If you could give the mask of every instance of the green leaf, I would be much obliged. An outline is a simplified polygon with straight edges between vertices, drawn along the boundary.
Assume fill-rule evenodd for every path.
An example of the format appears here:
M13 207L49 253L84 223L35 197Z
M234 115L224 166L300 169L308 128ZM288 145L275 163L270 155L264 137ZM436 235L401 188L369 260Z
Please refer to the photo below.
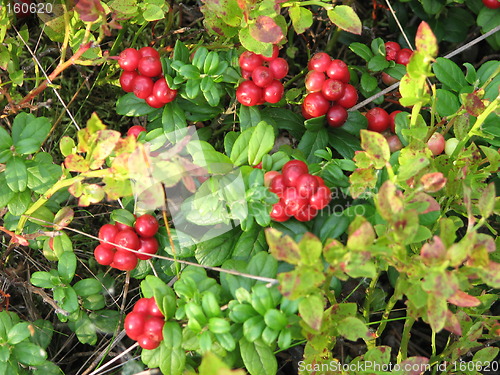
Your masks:
M460 105L457 95L456 95L451 92L447 90L441 89L436 89L436 109L439 115L443 117L452 115L456 113L459 109Z
M96 327L95 326L87 314L81 312L77 320L68 322L68 324L75 333L79 341L83 344L95 345L97 341Z
M257 125L261 120L261 114L257 106L250 107L246 106L240 106L240 110L238 114L240 121L240 127L242 132L248 129Z
M268 119L272 119L278 128L286 130L295 138L300 139L305 130L304 129L304 120L302 116L289 110L282 108L267 108L261 111L263 119L271 123Z
M367 154L372 161L376 169L380 169L384 167L388 161L390 157L390 150L387 141L384 136L377 132L370 131L366 130L361 130L360 134L361 136L361 146L367 153Z
M323 128L316 132L307 130L302 137L297 148L304 153L305 156L308 163L313 163L321 161L316 155L315 157L314 152L319 149L324 149L328 144L329 139L327 128Z
M73 278L75 274L77 262L76 256L73 252L65 251L60 255L58 263L58 272L60 276L62 281L66 283L70 283Z
M216 73L219 68L220 58L217 52L213 51L209 52L205 59L203 67L203 71L204 73L212 75Z
M439 57L436 61L432 66L433 71L437 79L447 87L452 90L457 92L461 91L463 87L468 86L465 76L457 64L450 60L445 58Z
M41 271L37 271L32 274L30 280L31 284L38 287L45 288L53 288L57 285L54 282L53 276L48 272Z
M32 323L35 329L31 340L36 344L45 349L49 346L50 342L51 342L54 331L53 325L49 320L39 319Z
M385 56L380 55L376 55L370 59L367 66L370 71L375 72L379 72L389 67L390 63L386 60Z
M296 5L298 6L293 6L289 8L289 15L296 33L300 34L306 31L312 25L313 21L312 12L308 9L304 7Z
M1 173L0 176L0 207L5 207L14 196L15 194L9 187L6 183L5 174L6 173Z
M496 193L495 186L494 182L490 182L492 183L488 184L482 193L478 201L478 207L481 214L485 219L489 217L492 214L495 207Z
M253 375L276 375L278 367L277 366L277 361L271 348L260 340L250 342L243 337L239 340L241 356L244 364L249 373Z
M8 340L9 344L14 345L15 345L26 339L31 336L29 328L28 329L29 323L27 322L20 322L10 329L8 333Z
M204 63L209 51L208 50L208 49L202 46L197 49L193 57L192 61L192 65L196 66L200 71L203 69Z
M164 13L161 7L157 5L149 3L146 6L146 7L142 13L143 18L147 21L150 22L159 20L164 18Z
M306 324L314 330L319 332L321 328L323 319L324 305L324 301L322 296L318 294L314 294L304 297L299 303L298 310L299 308L299 314Z
M230 158L237 167L249 161L249 144L256 127L252 127L247 129L241 133L234 143L231 152Z
M358 138L348 133L342 129L333 129L335 130L330 130L328 138L328 145L337 151L343 158L348 159L353 159L355 151L359 151L361 148L360 142Z
M249 165L256 165L261 161L263 156L269 152L274 146L274 132L273 127L269 125L265 122L261 121L255 128L253 132L249 141L248 150L248 159Z
M102 286L100 281L96 279L92 278L87 278L77 281L73 286L74 289L78 296L85 297L95 294L97 294L101 293L103 287Z
M365 324L359 319L354 317L346 317L338 323L338 331L340 335L344 336L347 340L354 341L360 338L367 338L369 334L369 331Z
M127 116L131 116L135 117L147 115L153 112L157 111L157 109L151 107L142 99L137 98L133 93L128 93L118 99L116 105L116 110L117 114Z
M42 143L50 132L51 125L48 119L44 117L40 117L36 118L34 115L25 113L23 112L15 117L12 129L12 137L14 145L16 148L16 152L20 154L30 154L38 151Z
M199 69L195 66L190 64L184 64L179 70L179 74L180 74L185 78L189 80L191 80L200 78L200 73Z
M363 73L361 77L361 81L360 81L362 89L366 91L367 92L371 92L377 88L378 86L378 82L376 78L371 75L367 73Z
M195 99L198 95L200 91L201 86L200 88L201 80L198 78L195 78L188 80L185 86L185 94L187 98L188 99Z
M12 139L8 132L2 127L0 127L0 150L9 150L12 145L13 144Z
M338 5L333 8L327 11L327 15L334 24L341 29L354 34L360 35L362 30L362 25L361 21L358 16L352 8L352 7L345 5Z
M174 48L173 59L176 60L183 62L184 64L188 64L189 62L189 57L190 53L188 49L183 42L179 39L177 39Z
M162 122L163 128L165 132L173 132L177 130L185 128L187 124L186 118L184 112L176 101L165 104L163 109L162 118Z
M350 43L349 48L349 49L362 58L366 61L368 62L374 55L370 48L364 44L356 42L352 43Z
M14 346L12 350L12 354L16 357L17 361L25 365L31 366L35 366L40 365L44 363L47 357L46 351L37 345L30 343L21 343Z
M22 192L27 188L28 177L26 165L23 159L17 156L13 157L7 161L5 168L5 179L8 186L13 192Z

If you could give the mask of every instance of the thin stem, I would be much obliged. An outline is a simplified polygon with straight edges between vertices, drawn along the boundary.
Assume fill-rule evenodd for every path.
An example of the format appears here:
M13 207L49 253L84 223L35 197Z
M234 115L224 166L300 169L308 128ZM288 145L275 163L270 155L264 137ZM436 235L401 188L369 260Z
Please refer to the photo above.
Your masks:
M407 353L409 341L411 336L410 332L415 322L415 319L409 316L404 325L404 326L400 348L397 358L397 363L400 363L407 358Z
M388 321L390 321L388 318L393 308L397 302L401 298L402 294L400 290L401 288L401 283L400 278L399 276L396 282L396 283L394 292L387 304L381 319L381 323L378 328L376 332L377 337L380 337L385 329L386 326Z

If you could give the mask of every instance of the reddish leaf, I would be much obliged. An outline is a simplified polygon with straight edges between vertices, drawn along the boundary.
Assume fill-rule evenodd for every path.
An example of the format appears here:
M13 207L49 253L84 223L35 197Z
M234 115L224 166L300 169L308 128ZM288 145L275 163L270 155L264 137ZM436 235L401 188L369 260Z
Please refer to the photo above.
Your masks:
M427 23L423 21L419 26L416 33L415 42L417 50L425 54L433 57L437 56L438 50L438 45L437 40L430 27Z
M425 357L411 357L399 363L399 369L403 370L399 373L402 375L419 375L424 373L428 368L429 359Z
M105 11L101 4L100 0L77 0L75 7L75 9L79 14L82 21L87 22L93 22L97 21L100 15L105 16Z
M280 42L284 37L281 27L269 16L259 16L254 23L249 25L249 30L252 37L258 41L265 43L269 43L276 44Z
M268 244L270 249L270 253L278 260L284 261L291 264L298 264L301 260L300 250L297 244L293 239L286 235L282 237L282 233L275 229L271 228L267 228L265 232L266 238Z
M74 212L72 208L68 207L64 207L60 210L59 210L55 216L54 221L54 227L56 230L60 230L66 227L70 224L74 217Z
M73 154L66 156L64 163L66 168L71 171L78 172L84 172L88 171L90 166L89 161L85 160L81 155Z
M14 233L14 232L8 230L2 226L0 226L0 231L2 231L8 235L11 236L11 243L17 243L21 245L22 246L28 246L29 244L29 242L23 237Z
M421 256L426 264L430 260L437 260L444 259L446 252L446 248L441 240L438 236L434 236L433 241L428 243L424 244L421 249Z
M480 305L481 303L479 299L464 292L460 290L457 290L454 295L448 298L448 302L461 307L474 307Z
M478 95L478 94L477 90L476 92L465 94L465 98L464 102L465 108L469 114L475 117L479 116L482 112L483 113L485 108L486 108L484 104Z
M410 202L411 203L417 203L415 202L422 203L427 203L426 207L424 211L420 212L420 209L417 208L420 214L424 214L435 211L439 211L440 210L440 206L438 202L431 196L423 192L418 192Z
M442 173L438 172L433 172L435 173L428 173L424 175L420 179L424 189L426 192L433 193L438 191L442 189L446 184L447 180Z

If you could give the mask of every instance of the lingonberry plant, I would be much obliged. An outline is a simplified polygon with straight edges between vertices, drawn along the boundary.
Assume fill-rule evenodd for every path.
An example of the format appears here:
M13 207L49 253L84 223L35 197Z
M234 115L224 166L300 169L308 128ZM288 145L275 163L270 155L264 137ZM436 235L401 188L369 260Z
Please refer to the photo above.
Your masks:
M498 1L460 0L393 0L385 2L263 1L160 2L153 0L81 0L73 2L31 2L26 18L12 6L0 7L0 203L2 250L0 258L0 374L81 375L159 373L166 375L248 374L252 375L313 374L490 374L498 372L500 260L498 248L500 166L498 26Z

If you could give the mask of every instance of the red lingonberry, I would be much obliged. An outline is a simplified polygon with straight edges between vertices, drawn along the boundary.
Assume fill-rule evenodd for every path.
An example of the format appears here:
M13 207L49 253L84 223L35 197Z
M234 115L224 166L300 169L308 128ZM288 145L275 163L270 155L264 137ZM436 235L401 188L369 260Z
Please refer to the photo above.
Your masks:
M270 84L273 80L273 75L269 68L264 66L257 66L252 72L252 80L254 84L262 88L263 88Z
M159 224L155 217L149 214L144 214L136 219L134 226L134 228L138 235L144 237L153 237L157 232L159 228Z
M345 85L342 81L333 79L328 79L324 81L321 92L326 99L330 101L336 101L340 99L344 94L345 89Z
M138 63L141 57L140 52L135 49L131 48L127 48L120 53L118 57L118 63L121 68L126 71L133 71L137 69Z
M331 106L326 114L326 118L328 125L335 128L340 127L345 123L348 117L348 113L346 109L339 104L335 104Z
M323 52L319 52L314 55L313 55L308 63L308 69L311 70L315 70L319 72L326 72L326 71L332 60L328 54Z
M159 58L160 56L159 52L155 49L151 47L147 46L139 49L139 51L138 51L141 57L150 57Z
M350 73L347 64L341 60L337 59L331 61L326 71L326 73L329 77L333 79L343 81L341 82L348 83L350 80Z
M270 62L278 58L279 52L279 48L277 45L273 45L273 49L272 54L270 57L267 57L263 55L259 54L260 57L265 61Z
M324 83L326 79L326 77L324 73L316 71L317 70L313 70L307 73L305 80L305 86L307 91L310 92L314 92L321 91Z
M403 112L400 110L395 110L389 114L389 127L392 133L395 133L395 119L397 114Z
M325 98L321 92L314 92L308 94L304 99L302 106L305 113L312 117L318 117L326 114L330 106L330 102Z
M152 94L145 99L145 100L148 105L153 108L160 108L164 106L165 104L158 99L158 97L153 94Z
M133 87L133 91L136 96L141 99L145 99L152 94L153 86L154 85L152 79L149 77L139 75L134 78L134 79L132 83Z
M412 55L413 55L413 51L412 51L409 49L405 48L398 51L396 57L396 63L401 64L406 66L409 62Z
M261 56L254 53L250 51L245 51L240 55L239 60L239 64L240 68L248 71L252 71L259 66L263 65L263 59Z
M162 66L161 62L159 58L149 56L145 56L147 57L142 57L139 61L137 69L140 74L147 77L156 77L162 74Z
M105 265L105 266L110 265L113 261L115 251L113 248L109 248L102 245L98 245L94 250L94 256L98 264Z
M145 128L139 125L135 125L128 129L127 134L129 136L133 135L136 139L138 136L141 132L145 132L146 130ZM132 227L117 222L115 225L119 231L126 229L132 229Z
M107 243L110 242L114 243L116 235L117 235L119 231L114 224L104 224L100 229L98 234L98 238L99 238L101 246L111 249L115 247L114 245Z
M390 61L394 61L396 58L397 53L401 48L399 44L400 43L390 41L385 43L386 55L386 60Z
M174 90L169 87L167 82L166 81L163 77L159 79L154 83L153 90L152 94L157 97L160 102L164 104L170 103L171 102L176 98L177 94L177 90Z
M241 83L236 91L236 96L238 101L242 104L246 106L253 106L259 104L263 99L263 92L261 88L256 85L251 81L245 81Z
M389 115L383 108L376 107L369 110L365 115L368 121L368 130L374 131L379 133L385 131L389 127L390 119Z
M344 94L338 101L337 99L337 104L338 104L347 109L351 108L352 107L357 103L358 97L358 93L355 87L349 84L346 84L344 90Z
M269 62L269 69L271 72L274 78L279 80L285 78L288 73L289 69L289 66L286 60L282 58L277 58Z
M278 103L282 98L284 93L284 88L283 84L279 81L277 80L273 80L272 82L263 89L263 98L266 102L274 104L274 103Z
M125 71L125 70L121 73L119 81L121 88L126 92L132 92L134 87L133 85L133 81L138 75L139 74L135 71Z

